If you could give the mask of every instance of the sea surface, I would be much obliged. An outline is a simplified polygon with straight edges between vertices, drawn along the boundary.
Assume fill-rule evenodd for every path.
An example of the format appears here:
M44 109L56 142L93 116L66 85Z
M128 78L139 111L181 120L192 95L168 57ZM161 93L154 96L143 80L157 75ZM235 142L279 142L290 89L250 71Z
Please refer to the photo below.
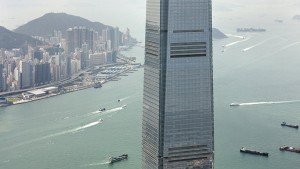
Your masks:
M275 24L268 27L266 33L243 33L237 34L232 28L224 32L232 35L227 39L214 41L214 92L215 114L215 169L298 169L300 165L300 155L296 153L278 151L280 146L285 145L300 147L300 130L280 126L281 122L295 123L300 124L300 24L292 27L284 24ZM106 84L100 89L88 89L26 104L0 108L0 169L141 169L141 139L143 68L139 70L122 77L120 81L112 81ZM125 55L137 57L137 62L143 62L144 51L143 47L135 47L131 50L124 52ZM271 153L268 157L239 153L239 149L243 146L255 150ZM125 153L129 153L129 159L112 165L107 164L109 156L117 156ZM229 106L233 101L242 105L233 107ZM98 112L99 108L107 108L106 112ZM126 109L121 107L127 105Z

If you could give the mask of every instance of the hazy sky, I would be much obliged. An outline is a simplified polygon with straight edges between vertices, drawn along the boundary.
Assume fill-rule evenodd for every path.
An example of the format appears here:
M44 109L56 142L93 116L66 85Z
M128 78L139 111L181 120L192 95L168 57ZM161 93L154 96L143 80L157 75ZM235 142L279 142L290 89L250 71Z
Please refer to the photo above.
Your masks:
M119 26L122 32L128 27L130 28L133 35L143 31L145 26L145 7L146 1L140 0L0 0L0 25L12 30L19 26L24 24L31 20L39 17L45 14L51 12L62 12L74 15L80 16L89 20L94 21L98 21L108 25L115 26Z
M133 35L141 37L144 30L145 24L146 0L0 0L0 25L8 28L9 29L14 29L19 26L26 23L31 20L50 12L62 12L83 17L92 21L98 21L113 26L119 26L123 32L128 26L131 30ZM213 0L213 24L217 27L222 27L229 21L244 22L253 24L260 21L265 22L263 18L268 18L265 20L282 19L286 20L291 18L294 14L300 14L300 0Z

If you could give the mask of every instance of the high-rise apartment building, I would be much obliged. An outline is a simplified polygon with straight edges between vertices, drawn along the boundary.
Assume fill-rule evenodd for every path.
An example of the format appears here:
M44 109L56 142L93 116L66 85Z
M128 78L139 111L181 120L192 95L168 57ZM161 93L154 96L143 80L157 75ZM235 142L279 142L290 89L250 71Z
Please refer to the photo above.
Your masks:
M80 62L81 62L81 69L84 69L89 66L88 63L89 65L89 61L88 58L89 60L89 55L88 44L86 43L85 42L82 46Z
M0 64L0 91L1 91L5 90L3 88L3 64Z
M119 37L120 39L119 33L119 29L120 28L116 27L114 29L114 47L113 47L115 51L118 51L119 49Z
M49 83L51 81L50 64L48 63L39 63L41 64L36 64L34 67L34 84L37 85L41 85Z
M21 61L20 64L20 69L21 77L20 75L21 79L20 84L21 84L20 88L22 88L22 89L31 87L33 82L33 68L32 64L28 61Z
M211 0L148 0L147 5L146 28L144 92L143 105L142 152L142 169L213 169L214 133L213 98L212 44L212 23Z
M67 49L68 53L73 52L75 52L76 47L77 48L81 48L84 43L87 43L89 47L89 51L90 50L94 51L94 42L96 38L95 37L95 31L91 29L89 29L82 27L75 27L73 28L69 28L67 31Z

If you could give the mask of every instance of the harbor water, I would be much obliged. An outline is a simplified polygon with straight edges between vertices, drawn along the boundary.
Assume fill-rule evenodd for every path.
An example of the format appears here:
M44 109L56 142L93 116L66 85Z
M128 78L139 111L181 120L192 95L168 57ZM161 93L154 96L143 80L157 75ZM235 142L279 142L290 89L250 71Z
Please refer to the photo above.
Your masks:
M284 25L269 27L265 33L241 33L236 36L234 30L226 32L231 34L228 39L220 40L214 40L214 93L215 115L215 169L281 169L285 168L296 169L300 166L299 154L279 151L279 147L285 145L300 147L300 132L296 129L281 126L281 121L300 124L300 65L300 39L299 26L287 32L288 26ZM0 108L0 169L7 169L141 169L141 139L143 72L142 68L125 76L121 76L121 80L108 82L99 89L92 88L55 97L25 104ZM137 46L123 54L137 58L137 62L143 62L144 49ZM268 157L239 153L241 146L258 151L270 153ZM128 154L128 160L121 161L113 164L108 164L108 157L117 155ZM239 106L229 106L232 102L241 104ZM106 112L99 112L99 108L106 108Z

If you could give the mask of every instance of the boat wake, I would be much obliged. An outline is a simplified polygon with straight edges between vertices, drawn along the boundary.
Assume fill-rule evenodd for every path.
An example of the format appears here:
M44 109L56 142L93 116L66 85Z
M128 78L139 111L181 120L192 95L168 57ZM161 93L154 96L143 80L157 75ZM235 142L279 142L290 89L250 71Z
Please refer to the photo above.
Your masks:
M245 52L254 48L263 44L269 40L269 39L262 41L254 45L244 49L241 51Z
M300 40L299 42L295 42L285 46L280 49L278 49L280 50L276 52L279 52L285 50L289 48L297 45L300 44Z
M223 46L223 47L227 47L232 46L237 44L248 40L252 38L251 37L247 37L249 38L246 38L242 40L236 41Z
M291 103L295 103L300 102L300 100L294 100L290 101L277 101L261 102L257 102L241 103L235 103L234 107L235 106L244 106L259 105L274 104L282 104ZM231 107L233 104L232 102Z
M6 148L0 150L1 151L12 149L17 147L25 145L30 144L41 141L51 138L67 134L73 134L75 133L83 130L94 126L99 124L103 122L102 119L99 119L99 120L82 126L74 128L74 129L67 130L60 132L52 134L42 137L31 140L21 143L14 145L10 147L6 147Z
M124 106L120 106L122 107L118 107L116 108L110 109L103 111L96 111L91 113L92 115L99 114L104 114L102 115L107 114L119 111L125 108Z
M86 166L97 166L102 165L109 164L109 161L104 161L106 162L95 163L89 164Z
M239 38L244 39L246 37L237 35L229 34L224 34L227 36Z
M131 97L132 96L127 96L129 97L126 97L119 99L119 102L121 102Z
M31 142L30 143L39 141L54 137L60 136L62 135L74 133L80 131L94 126L99 124L103 122L102 119L98 119L100 120L84 125L79 127L77 127L73 129L67 130L53 134L49 135L36 139Z
M101 118L100 120L99 120L95 122L90 123L86 125L79 127L76 128L68 131L67 131L66 135L68 133L74 133L84 129L92 127L99 124L103 122Z

